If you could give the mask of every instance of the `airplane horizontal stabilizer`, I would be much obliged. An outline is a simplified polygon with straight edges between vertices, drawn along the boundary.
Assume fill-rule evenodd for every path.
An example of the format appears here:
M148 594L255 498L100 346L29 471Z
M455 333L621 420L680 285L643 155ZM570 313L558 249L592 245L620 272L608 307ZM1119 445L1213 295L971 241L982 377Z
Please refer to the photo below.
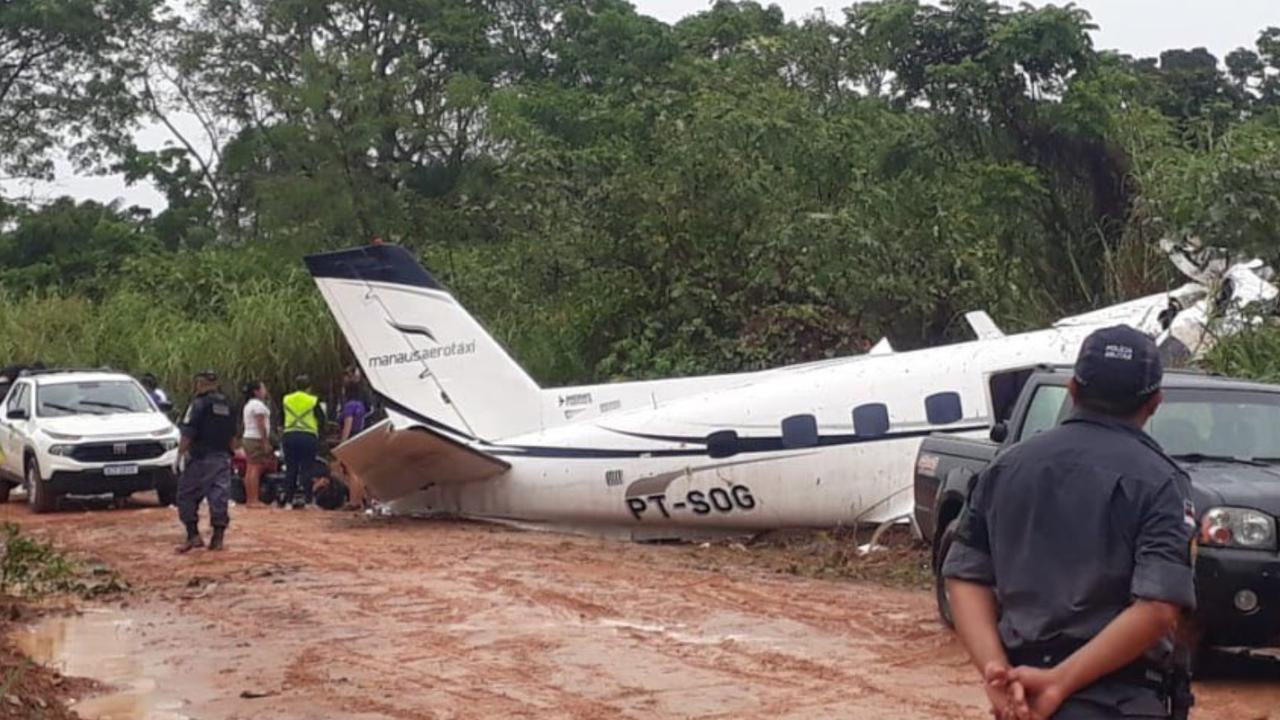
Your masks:
M979 340L991 340L1005 337L1005 334L999 328L990 316L984 311L973 311L965 314L965 318Z
M887 337L877 342L868 352L869 355L886 355L894 353L894 349Z
M511 466L503 460L448 438L425 427L417 426L396 430L390 421L383 421L335 449L334 455L364 481L373 496L381 500L393 500L413 493L434 484L464 483L484 480L505 472Z

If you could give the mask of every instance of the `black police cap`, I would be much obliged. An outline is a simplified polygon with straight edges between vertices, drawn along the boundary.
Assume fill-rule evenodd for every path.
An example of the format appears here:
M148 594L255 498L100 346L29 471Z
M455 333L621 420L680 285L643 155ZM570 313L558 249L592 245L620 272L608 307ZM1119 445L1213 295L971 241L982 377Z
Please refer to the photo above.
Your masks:
M196 373L195 377L201 379L214 382L218 381L218 375L214 370L206 369Z
M1074 368L1075 381L1093 396L1102 399L1122 401L1149 397L1161 388L1163 369L1158 348L1150 337L1132 327L1121 325L1096 330L1084 340Z

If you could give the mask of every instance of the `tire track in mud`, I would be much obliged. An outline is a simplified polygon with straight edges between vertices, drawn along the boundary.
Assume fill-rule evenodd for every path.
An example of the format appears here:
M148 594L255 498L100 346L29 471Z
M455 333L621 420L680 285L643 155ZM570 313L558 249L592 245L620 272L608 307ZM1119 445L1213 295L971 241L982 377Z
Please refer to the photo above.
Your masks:
M412 718L735 718L890 717L924 720L986 718L981 691L961 649L936 623L929 594L784 575L749 566L709 567L698 547L634 545L450 522L375 519L313 511L235 510L227 553L171 554L180 531L171 511L154 509L30 516L20 506L0 506L0 520L15 520L38 533L114 565L138 588L128 609L149 627L172 623L199 633L200 664L176 658L175 666L219 700L189 708L191 716L303 718L329 716ZM1280 694L1236 683L1209 693L1195 720L1262 718L1280 705ZM277 695L257 700L236 700L245 687L272 689ZM182 643L168 642L168 652L183 651Z

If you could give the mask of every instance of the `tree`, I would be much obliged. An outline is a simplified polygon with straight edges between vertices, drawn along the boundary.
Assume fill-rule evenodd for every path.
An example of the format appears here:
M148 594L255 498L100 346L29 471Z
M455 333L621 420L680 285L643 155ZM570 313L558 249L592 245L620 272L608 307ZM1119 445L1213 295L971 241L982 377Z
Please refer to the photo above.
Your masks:
M64 149L83 167L102 160L107 150L118 146L131 134L138 111L137 100L127 92L128 79L138 71L137 62L124 49L129 38L146 35L160 9L160 0L10 0L0 5L0 173L21 177L50 178L54 151Z

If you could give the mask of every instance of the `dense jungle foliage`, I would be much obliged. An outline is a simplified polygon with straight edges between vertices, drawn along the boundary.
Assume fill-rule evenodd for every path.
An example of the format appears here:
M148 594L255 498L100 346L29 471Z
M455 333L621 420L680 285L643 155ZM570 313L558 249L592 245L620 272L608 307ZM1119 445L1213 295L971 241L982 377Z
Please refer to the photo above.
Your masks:
M412 247L544 384L736 370L862 351L883 335L902 349L964 338L963 312L984 307L1007 329L1018 329L1183 282L1155 245L1161 238L1187 238L1280 262L1280 28L1261 28L1255 45L1218 58L1201 48L1172 48L1153 59L1095 50L1088 14L1071 6L1015 9L982 0L885 0L852 4L840 17L786 18L776 6L722 1L672 26L644 16L623 0L191 0L182 14L160 0L13 0L0 7L0 176L47 177L58 150L86 169L111 170L157 185L169 200L163 213L70 200L0 203L0 358L152 370L180 388L196 367L210 365L237 379L261 375L278 388L298 370L332 378L343 361L343 345L301 264L302 254L383 239ZM1280 334L1265 327L1220 348L1212 361L1231 372L1280 377ZM141 149L132 139L139 123L159 123L173 134L165 150Z

